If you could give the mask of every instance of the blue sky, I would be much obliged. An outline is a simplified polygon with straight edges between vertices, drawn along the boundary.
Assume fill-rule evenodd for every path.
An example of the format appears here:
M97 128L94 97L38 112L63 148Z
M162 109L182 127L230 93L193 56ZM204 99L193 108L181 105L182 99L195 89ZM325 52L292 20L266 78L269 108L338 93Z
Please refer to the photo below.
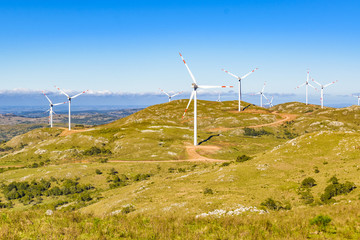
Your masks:
M299 91L293 89L305 80L308 67L316 80L324 84L338 79L340 81L327 89L326 93L343 95L360 92L360 49L359 45L360 29L360 1L310 1L306 0L278 1L255 0L251 1L136 1L48 0L5 1L1 0L0 5L0 72L1 90L21 88L35 90L54 90L53 86L57 85L65 89L141 93L158 91L159 87L168 90L190 91L191 80L178 54L180 50L199 83L211 85L237 84L235 80L223 73L220 69L225 68L234 73L242 75L257 66L261 69L244 81L244 92L260 91L263 81L267 81L267 91L273 93L302 93L304 89Z

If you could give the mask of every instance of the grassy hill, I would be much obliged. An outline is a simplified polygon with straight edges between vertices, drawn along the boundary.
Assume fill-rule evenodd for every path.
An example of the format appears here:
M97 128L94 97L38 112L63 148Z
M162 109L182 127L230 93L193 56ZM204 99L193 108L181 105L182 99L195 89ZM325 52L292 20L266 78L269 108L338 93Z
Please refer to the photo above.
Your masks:
M360 135L358 127L359 108L354 106L341 109L324 108L298 103L285 103L266 110L252 105L241 113L236 112L236 102L215 102L199 101L199 141L209 139L193 150L209 161L192 159L188 150L192 142L192 108L183 120L181 116L186 104L185 99L147 108L128 117L109 124L70 133L62 129L38 129L17 137L2 145L3 150L8 147L0 160L2 165L19 167L4 170L0 175L3 190L0 199L3 204L12 203L12 208L5 208L0 223L3 227L0 234L9 238L38 236L44 238L53 238L60 235L64 239L78 238L109 239L128 238L159 239L200 239L259 239L358 238L360 234L358 226L359 186ZM28 182L24 197L16 194L17 190L7 191L11 185ZM43 231L37 235L37 226L41 226ZM54 211L49 215L44 214L48 209ZM221 162L211 161L214 159L228 160ZM26 215L24 222L19 211ZM14 222L22 221L22 228ZM36 191L43 187L42 194ZM93 147L102 151L98 154ZM16 185L19 190L24 185ZM29 164L33 167L21 167ZM93 154L88 153L93 148Z

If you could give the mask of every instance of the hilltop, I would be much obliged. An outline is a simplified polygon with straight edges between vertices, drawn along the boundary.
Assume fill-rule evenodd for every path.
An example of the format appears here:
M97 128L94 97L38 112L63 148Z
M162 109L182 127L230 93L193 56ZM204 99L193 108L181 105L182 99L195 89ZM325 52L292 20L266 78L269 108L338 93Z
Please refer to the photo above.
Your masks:
M353 213L360 203L358 187L360 183L358 178L360 149L360 139L359 126L360 108L356 106L340 109L327 108L299 103L286 103L267 109L244 103L248 108L242 113L236 112L237 102L220 102L199 101L198 109L199 135L200 146L192 147L192 136L193 116L191 107L185 118L181 117L188 100L179 100L149 107L122 119L100 126L70 131L59 128L50 128L37 129L16 137L0 146L3 150L1 161L2 166L17 166L12 169L6 169L0 175L0 182L7 186L12 182L49 181L50 186L43 196L19 196L12 200L13 208L25 210L32 214L30 218L46 220L40 214L51 208L60 219L67 219L64 211L76 212L78 218L96 228L91 219L95 216L104 220L109 228L115 227L114 222L120 221L125 226L136 226L146 218L146 227L140 230L117 228L133 236L169 238L173 234L187 238L195 238L197 231L212 239L216 231L219 238L228 238L243 233L244 238L290 238L303 239L316 236L316 230L330 238L334 231L342 237L348 236L357 237L358 231L347 232L348 227L354 226L356 217ZM319 214L328 215L333 220L327 232L310 225L309 221ZM309 186L302 183L309 177L315 181ZM177 231L177 225L194 226ZM9 201L4 192L1 199L4 204ZM227 221L236 221L238 225L227 225ZM339 189L333 196L329 189ZM8 212L9 216L16 218L16 213ZM55 229L63 225L55 222ZM216 230L207 227L210 222ZM158 224L164 225L164 229L159 229ZM236 217L239 213L244 217ZM342 217L346 212L347 218Z

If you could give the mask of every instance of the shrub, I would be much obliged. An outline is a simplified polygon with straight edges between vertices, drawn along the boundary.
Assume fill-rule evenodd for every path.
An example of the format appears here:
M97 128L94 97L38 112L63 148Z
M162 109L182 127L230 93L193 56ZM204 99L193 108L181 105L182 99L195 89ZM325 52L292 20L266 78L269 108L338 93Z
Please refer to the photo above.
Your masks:
M88 155L89 156L103 154L109 155L112 154L111 150L102 148L102 149L99 148L95 146L94 146L89 149L84 151L84 155Z
M242 156L238 156L236 160L236 162L243 162L247 161L251 159L251 157L246 155L240 155Z
M328 182L331 182L333 184L338 184L339 182L337 178L335 177L337 176L334 176L330 178Z
M310 225L316 225L320 228L319 229L323 231L327 229L326 228L331 221L331 218L325 215L319 215L310 220Z
M319 167L314 167L314 171L315 173L319 173L320 172L318 168Z
M321 196L320 199L322 202L327 203L331 202L332 197L339 195L350 193L352 190L356 188L356 185L352 182L350 182L348 181L343 184L339 183L337 178L335 177L333 177L328 181L333 182L325 188L324 192Z
M286 203L284 206L280 201L276 201L271 198L267 198L264 202L261 203L261 206L268 208L269 210L273 210L278 211L283 209L286 210L290 210L291 208L291 207L290 203Z
M178 168L178 172L181 173L182 173L186 172L185 168Z
M150 178L151 175L149 174L137 174L133 177L133 181L139 181L148 180L146 179Z
M109 175L115 175L119 172L117 171L113 168L111 168L109 172Z
M102 174L101 170L97 169L95 171L96 174L101 175Z
M129 204L129 205L124 206L121 211L122 214L127 214L131 212L135 211L135 207L133 205Z
M108 158L102 158L101 160L100 158L100 163L107 163L108 162Z
M78 200L81 201L85 202L87 201L91 201L92 199L91 195L89 194L91 193L85 192L81 193L78 197Z
M316 186L316 181L311 177L307 177L309 178L305 178L301 183L301 187L308 188L312 188L310 187Z
M203 193L206 195L211 194L213 194L213 190L210 188L205 188Z
M258 130L258 131L252 128L244 128L244 135L247 136L258 136L267 135L271 135L272 133L267 131L263 129Z
M230 162L225 162L221 164L220 167L225 167L230 165Z
M314 202L314 197L309 188L306 189L306 190L299 193L301 197L301 198L304 202L306 204L310 204Z

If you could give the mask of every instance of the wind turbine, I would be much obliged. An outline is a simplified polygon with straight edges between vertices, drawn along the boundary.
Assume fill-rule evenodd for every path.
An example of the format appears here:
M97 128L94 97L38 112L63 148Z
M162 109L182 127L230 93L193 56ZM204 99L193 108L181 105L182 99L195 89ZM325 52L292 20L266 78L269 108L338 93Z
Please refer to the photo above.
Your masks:
M71 130L71 100L83 94L84 92L85 94L88 90L81 92L71 97L69 95L59 88L55 86L55 88L56 88L63 94L68 98L69 108L69 130Z
M306 105L308 105L308 86L309 86L315 89L316 91L316 88L309 83L309 71L307 71L307 77L306 82L302 84L295 88L296 89L297 89L305 85L306 87Z
M184 118L184 117L193 98L194 98L194 146L198 145L197 140L197 89L202 89L221 88L231 88L234 86L211 86L197 85L196 79L195 78L190 70L181 53L179 53L193 81L192 86L193 89L187 106L183 115L182 118Z
M53 126L53 113L56 113L53 110L53 106L62 105L60 104L65 104L66 102L59 103L53 104L52 102L45 93L46 92L42 91L45 97L46 97L50 104L49 105L50 107L48 111L49 111L49 119L51 129Z
M323 100L324 96L323 92L324 88L325 88L339 81L337 80L332 82L325 85L323 85L317 82L313 79L312 80L312 81L319 85L321 89L321 99L320 97L321 103L321 108L323 108L323 102L324 98Z
M217 102L221 102L221 92L219 92Z
M269 105L269 107L273 107L273 106L272 102L274 97L272 96L269 102L269 99L268 102L264 105Z
M176 96L184 92L182 91L183 92L178 92L172 95L171 95L163 90L159 88L159 90L168 96L169 100L170 103L172 98L172 97Z
M360 105L360 95L355 95L353 94L352 96L357 98L358 100L358 105Z
M266 84L266 83L265 81L262 89L262 90L255 94L256 95L260 95L260 107L263 107L263 102L262 97L263 97L268 101L269 101L267 97L264 95L264 91Z
M259 68L256 68L253 70L241 77L239 77L223 69L221 70L223 71L234 77L238 79L239 82L238 87L239 94L238 99L238 111L241 111L241 102L242 98L241 87L241 80L244 79L256 70Z

